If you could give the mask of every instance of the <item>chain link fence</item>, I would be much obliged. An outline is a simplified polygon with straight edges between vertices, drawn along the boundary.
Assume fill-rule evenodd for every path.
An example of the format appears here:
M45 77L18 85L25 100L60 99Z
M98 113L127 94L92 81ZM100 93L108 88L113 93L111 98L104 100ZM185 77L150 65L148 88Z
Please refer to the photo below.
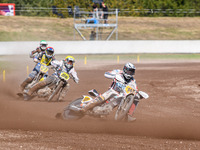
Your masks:
M70 7L66 8L59 8L55 6L51 6L53 7L16 7L15 12L16 10L16 15L29 16L57 16L61 18L72 17L73 17L75 11L76 15L77 13L78 15L79 11L88 11L88 12L90 11L84 8L75 7L74 9ZM200 8L199 10L195 9L153 9L131 9L133 10L125 9L118 9L118 12L119 16L172 16L176 17L192 16L200 16ZM115 9L109 9L110 12L115 11Z

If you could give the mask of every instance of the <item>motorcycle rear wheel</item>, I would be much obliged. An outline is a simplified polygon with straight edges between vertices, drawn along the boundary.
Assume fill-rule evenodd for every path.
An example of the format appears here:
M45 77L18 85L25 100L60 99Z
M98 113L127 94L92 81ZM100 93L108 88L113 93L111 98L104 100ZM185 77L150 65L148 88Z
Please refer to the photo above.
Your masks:
M123 104L120 103L120 105L117 110L115 116L115 120L120 121L126 117L126 115L128 112L133 102L134 98L134 96L132 95L128 95L124 101L123 99Z
M77 120L82 118L83 116L84 118L84 114L82 114L82 113L71 110L70 109L71 106L76 106L77 107L81 105L82 98L79 98L75 100L68 105L64 110L62 115L63 117L63 119L68 120Z

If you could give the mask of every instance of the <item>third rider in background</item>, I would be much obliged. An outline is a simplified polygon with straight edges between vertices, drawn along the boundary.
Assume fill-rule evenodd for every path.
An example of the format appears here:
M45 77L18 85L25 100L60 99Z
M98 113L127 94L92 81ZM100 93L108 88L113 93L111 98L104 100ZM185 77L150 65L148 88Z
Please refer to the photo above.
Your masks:
M46 49L48 44L45 40L41 40L40 42L40 46L35 49L36 50L31 51L30 56L30 58L32 58L37 55L41 52L45 52Z

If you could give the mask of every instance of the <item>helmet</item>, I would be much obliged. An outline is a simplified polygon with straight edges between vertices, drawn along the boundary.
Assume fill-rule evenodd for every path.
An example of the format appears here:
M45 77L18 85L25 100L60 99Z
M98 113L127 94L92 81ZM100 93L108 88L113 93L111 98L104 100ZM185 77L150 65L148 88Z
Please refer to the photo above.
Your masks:
M75 63L75 58L72 56L67 56L64 61L64 63L65 67L70 68L72 68L74 63Z
M47 58L52 58L54 55L54 49L51 47L47 47L45 51L45 54Z
M123 69L123 74L126 79L131 79L132 77L135 73L136 67L131 63L126 63Z
M40 47L43 52L47 47L48 44L45 40L41 40L40 43Z

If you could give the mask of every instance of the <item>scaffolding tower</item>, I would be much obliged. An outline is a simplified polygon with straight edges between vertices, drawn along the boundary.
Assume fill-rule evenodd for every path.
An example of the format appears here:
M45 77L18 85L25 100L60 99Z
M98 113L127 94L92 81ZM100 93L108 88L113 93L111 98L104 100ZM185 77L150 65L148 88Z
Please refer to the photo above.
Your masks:
M74 10L74 40L77 40L76 33L84 40L107 40L111 39L112 36L115 32L115 38L112 38L118 40L118 10L111 12L107 12L97 11L99 10L92 12L82 11L75 9ZM109 19L103 19L103 13L109 15L108 18Z

